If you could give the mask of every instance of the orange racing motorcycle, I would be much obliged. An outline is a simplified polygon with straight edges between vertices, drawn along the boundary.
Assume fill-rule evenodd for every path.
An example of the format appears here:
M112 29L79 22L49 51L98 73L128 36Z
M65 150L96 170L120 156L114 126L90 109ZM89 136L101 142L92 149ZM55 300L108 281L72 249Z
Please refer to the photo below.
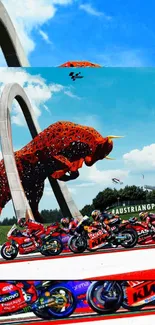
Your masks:
M108 314L116 311L121 307L131 311L138 311L144 307L151 305L155 305L155 280L149 281L110 281L96 281L91 284L87 292L87 299L92 309L96 312L102 314Z
M127 228L119 230L120 229L114 226L115 230L115 236L110 236L108 232L100 225L98 227L90 225L90 219L88 218L83 218L83 220L79 222L78 226L77 227L73 236L71 236L68 242L68 246L72 252L77 253L81 253L85 251L86 249L90 251L95 251L99 249L103 248L108 245L107 244L111 243L111 247L116 247L120 245L125 248L131 248L135 246L137 244L138 238L137 232L133 229ZM118 230L117 232L116 230L117 228ZM113 230L113 228L110 229Z

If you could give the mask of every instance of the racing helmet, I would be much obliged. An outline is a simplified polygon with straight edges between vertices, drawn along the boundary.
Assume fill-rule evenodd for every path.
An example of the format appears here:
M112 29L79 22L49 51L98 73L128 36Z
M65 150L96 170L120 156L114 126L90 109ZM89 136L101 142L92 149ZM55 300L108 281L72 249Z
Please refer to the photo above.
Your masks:
M101 211L99 210L94 210L91 215L94 221L97 221L101 215Z
M70 222L69 218L62 218L61 221L60 221L63 227L68 227Z
M148 214L145 212L140 212L139 215L140 218L143 222L145 220Z
M26 222L25 218L21 218L19 219L18 219L17 223L20 227L24 227Z

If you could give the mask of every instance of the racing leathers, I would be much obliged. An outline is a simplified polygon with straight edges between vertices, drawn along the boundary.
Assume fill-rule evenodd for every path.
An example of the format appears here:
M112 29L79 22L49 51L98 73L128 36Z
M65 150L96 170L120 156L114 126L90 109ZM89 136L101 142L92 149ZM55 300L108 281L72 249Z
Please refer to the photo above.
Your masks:
M34 240L35 238L36 246L38 246L37 242L40 237L44 235L45 231L44 225L33 220L29 219L27 220L26 220L24 225L26 229L25 228L23 232L22 232L24 236L28 237L32 237Z
M66 233L67 234L71 234L72 235L77 227L78 223L78 221L74 219L72 219L69 223L68 227L63 227L60 223L60 229Z
M145 222L149 229L150 228L154 233L155 231L155 214L151 213L147 213L146 216Z
M109 236L107 237L110 239L115 236L112 232L110 227L101 219L97 221L93 221L92 223L91 219L87 216L84 216L82 220L78 223L76 230L76 232L81 233L83 231L83 227L86 226L92 226L97 229L102 229L102 228L106 230Z

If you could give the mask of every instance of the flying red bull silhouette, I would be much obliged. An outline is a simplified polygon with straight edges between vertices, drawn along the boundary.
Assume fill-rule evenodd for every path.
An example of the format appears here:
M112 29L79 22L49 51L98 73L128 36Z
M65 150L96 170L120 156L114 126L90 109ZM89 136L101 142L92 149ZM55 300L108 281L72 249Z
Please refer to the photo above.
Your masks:
M20 178L26 195L32 210L35 220L40 221L40 215L38 211L38 206L44 190L44 182L47 177L51 175L52 178L67 181L77 178L79 175L79 168L81 168L84 162L87 166L91 166L97 161L106 158L113 148L112 138L117 138L117 136L102 137L94 128L65 121L60 121L51 125L40 133L30 142L20 150L15 152L15 158ZM0 212L11 198L10 190L9 188L3 159L0 162Z

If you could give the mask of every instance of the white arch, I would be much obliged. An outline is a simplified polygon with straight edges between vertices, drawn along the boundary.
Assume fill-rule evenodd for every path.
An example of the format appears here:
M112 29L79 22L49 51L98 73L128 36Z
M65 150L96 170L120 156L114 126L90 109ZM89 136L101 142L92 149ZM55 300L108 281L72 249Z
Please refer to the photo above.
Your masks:
M22 46L12 22L6 9L0 0L0 45L7 63L11 67L29 67L30 65L27 59ZM64 215L73 216L81 215L74 201L71 196L65 183L56 181L51 178L49 178L50 183L53 189L54 193ZM33 137L35 136L41 131L39 125L36 127L36 121L37 120L33 119L35 125L30 131ZM5 101L3 98L3 105L5 105ZM10 124L8 124L10 129L10 133L11 131ZM1 118L5 116L1 115ZM3 114L1 111L0 115ZM8 121L4 123L9 123ZM33 133L31 132L33 128ZM3 125L3 123L0 124ZM11 150L10 153L11 156ZM9 90L9 85L8 88Z
M0 137L5 167L8 181L15 211L17 218L20 218L26 216L26 212L32 219L32 212L20 181L13 150L12 138L11 129L10 114L12 107L13 100L16 99L18 102L22 110L26 120L28 126L31 133L32 137L35 137L41 130L35 116L33 109L29 100L23 88L18 84L15 83L6 85L2 93L0 101ZM59 204L62 210L65 215L65 210L68 209L68 213L74 217L77 217L81 215L70 194L67 187L64 182L57 181L50 178L50 181ZM62 203L63 207L61 207Z
M11 20L7 11L1 1L0 2L0 45L1 47L8 66L13 67L18 67L22 66L27 67L31 65L29 63L24 52L24 50L19 39L16 31Z

